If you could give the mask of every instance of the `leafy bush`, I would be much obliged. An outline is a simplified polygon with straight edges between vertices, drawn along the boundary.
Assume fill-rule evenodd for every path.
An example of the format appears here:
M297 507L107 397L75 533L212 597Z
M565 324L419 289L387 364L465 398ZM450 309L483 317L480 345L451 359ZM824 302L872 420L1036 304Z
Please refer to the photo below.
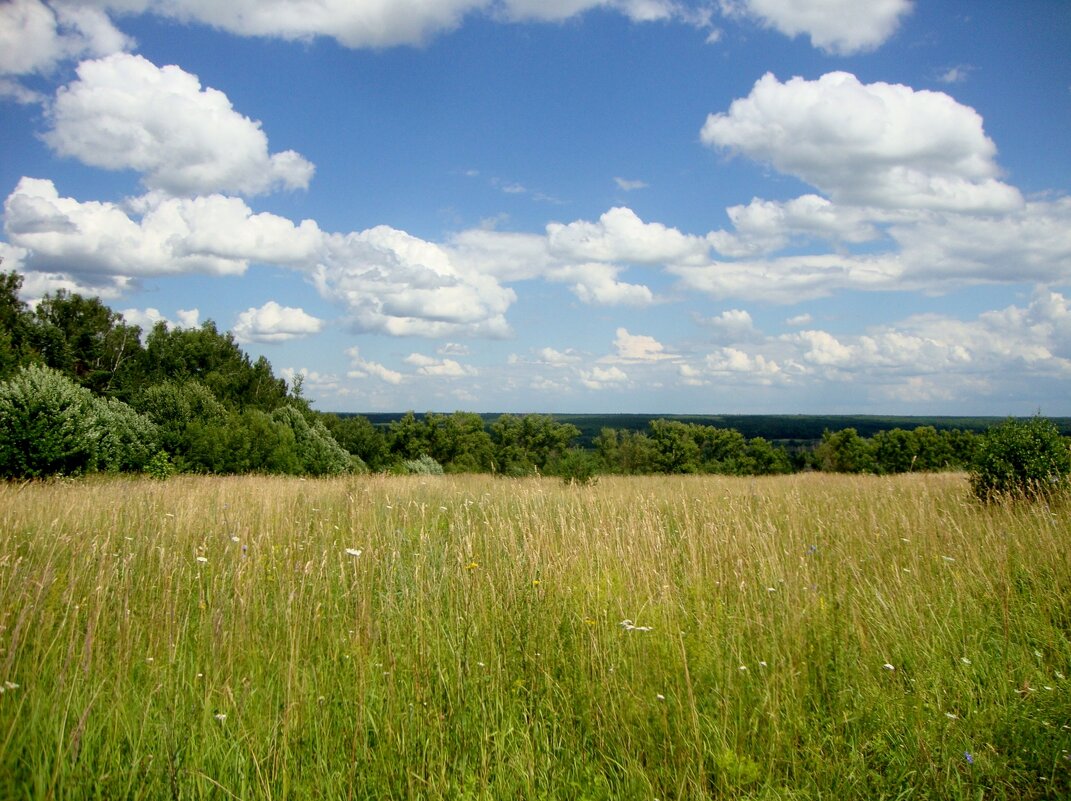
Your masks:
M1029 420L1010 419L990 429L982 436L969 477L972 490L977 497L985 501L1004 499L1037 499L1047 497L1068 488L1071 474L1071 449L1053 422L1036 415Z
M272 414L272 421L287 427L293 432L297 457L301 464L303 472L312 475L338 475L348 472L351 468L352 461L349 453L341 447L319 420L310 420L296 407L287 405L276 409Z
M402 462L403 472L408 474L419 475L444 475L443 467L431 457L427 455L423 455L416 459L405 460Z
M150 420L119 401L101 399L52 368L32 365L23 368L10 380L0 385L0 476L33 478L55 475L74 475L97 470L142 470L157 449L156 428Z

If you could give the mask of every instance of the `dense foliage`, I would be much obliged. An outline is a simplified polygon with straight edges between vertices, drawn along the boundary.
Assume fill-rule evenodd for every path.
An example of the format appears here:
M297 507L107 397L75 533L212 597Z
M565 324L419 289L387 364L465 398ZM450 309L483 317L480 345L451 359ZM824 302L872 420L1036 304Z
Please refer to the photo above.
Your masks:
M326 475L367 471L403 473L491 473L503 476L551 475L585 483L598 474L688 474L767 475L802 471L887 474L972 469L972 485L979 497L1034 496L1067 480L1067 446L1055 427L1040 420L1019 426L1006 423L984 437L967 430L938 430L931 425L875 430L871 423L823 432L820 441L748 437L735 428L687 419L645 419L620 416L621 426L583 430L570 419L537 414L503 415L491 420L470 412L407 414L376 425L365 417L315 413L301 396L300 385L288 387L264 357L252 361L230 332L221 332L211 320L194 328L171 328L159 322L146 335L98 300L62 291L44 297L33 310L20 300L21 276L0 273L0 476L26 478L104 471L143 471L163 477L173 472ZM771 437L788 433L771 427Z
M1038 416L1026 421L1010 419L986 432L981 439L970 474L970 484L975 495L986 501L1004 498L1023 499L1035 499L1047 497L1067 489L1071 472L1071 451L1067 442L1052 423Z

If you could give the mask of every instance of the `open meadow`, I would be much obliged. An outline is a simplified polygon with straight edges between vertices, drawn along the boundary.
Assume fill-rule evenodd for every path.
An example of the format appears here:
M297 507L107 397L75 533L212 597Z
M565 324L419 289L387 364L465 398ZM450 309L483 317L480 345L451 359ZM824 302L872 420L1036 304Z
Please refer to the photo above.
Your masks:
M851 477L803 474L759 479L704 477L602 478L591 486L485 476L375 476L317 480L260 477L84 480L0 486L0 799L910 799L1057 799L1071 796L1071 509L1043 504L984 505L972 499L963 474Z

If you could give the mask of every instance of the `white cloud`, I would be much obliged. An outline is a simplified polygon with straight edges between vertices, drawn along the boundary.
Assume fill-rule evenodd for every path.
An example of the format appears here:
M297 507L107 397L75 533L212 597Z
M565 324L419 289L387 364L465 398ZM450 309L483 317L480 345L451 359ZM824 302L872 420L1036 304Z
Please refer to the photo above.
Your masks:
M664 345L651 336L630 334L625 328L621 327L616 330L614 346L616 352L615 359L627 362L656 362L674 358L672 354L667 353Z
M131 169L141 172L144 185L177 196L229 191L252 196L280 188L307 188L315 167L293 150L269 155L267 138L259 124L235 111L225 93L209 88L202 88L198 78L175 66L158 67L141 56L119 53L97 60L81 62L77 80L59 90L50 113L51 128L43 138L58 155L73 157L88 165L112 170Z
M372 376L394 386L401 384L404 379L403 375L378 363L361 358L359 348L355 346L345 351L350 363L349 378L362 379Z
M732 15L747 14L788 36L808 35L813 45L831 53L845 55L874 49L882 44L894 34L902 20L912 9L911 0L781 0L721 0L722 10Z
M582 302L593 305L612 306L628 306L641 307L654 303L654 295L647 286L623 282L617 280L620 269L609 264L589 263L549 270L546 276L548 279L571 284L571 290Z
M734 233L720 231L709 234L707 239L719 253L733 258L758 255L781 249L791 244L796 240L823 239L836 243L863 243L877 238L880 234L869 218L869 210L835 205L826 199L813 194L807 194L788 201L771 201L754 198L749 205L739 205L728 208L727 213L735 229Z
M775 361L769 360L761 354L751 355L741 349L730 347L723 347L707 356L705 362L705 371L716 376L732 375L736 381L742 379L761 384L770 384L777 380L783 378L781 368Z
M631 180L619 177L615 177L614 180L618 187L625 192L647 188L648 184L641 180Z
M300 308L282 306L275 301L269 301L259 308L250 308L240 314L233 330L236 337L240 342L278 343L306 337L320 332L323 327L323 321L308 314Z
M736 309L729 309L715 317L702 320L703 325L712 329L721 340L734 343L750 341L761 335L754 325L751 315L746 310Z
M478 371L470 365L463 365L453 359L435 359L419 353L414 353L405 358L405 362L417 368L417 374L428 376L454 378L469 377L477 375Z
M52 181L23 177L4 203L4 226L10 242L30 253L24 259L29 269L62 272L99 281L104 276L129 279L151 275L202 273L221 275L243 274L251 260L279 263L304 263L313 258L321 247L323 235L311 220L297 226L284 218L265 213L255 214L239 199L214 195L189 199L150 195L131 201L126 207L106 202L84 202L60 196Z
M813 316L808 313L801 313L803 314L796 315L785 320L785 324L794 327L800 327L810 325L813 321Z
M733 101L728 112L709 115L700 135L707 145L741 154L799 178L822 190L834 203L890 209L921 209L968 212L1004 212L1021 206L1022 198L1016 189L998 180L999 170L995 162L996 146L984 133L981 115L945 94L885 83L862 84L850 73L835 72L811 82L798 77L782 83L770 73L757 81L748 97Z
M580 381L587 389L600 390L610 387L616 387L628 382L628 375L616 366L606 368L596 367L589 371L580 371Z
M593 261L650 264L703 260L709 248L704 238L684 235L676 229L657 223L644 223L630 208L616 207L602 214L598 222L578 221L568 224L552 223L547 225L548 250L552 255L569 262Z
M537 350L536 355L540 363L553 367L565 367L579 363L583 358L572 349L568 349L564 352L548 347Z
M39 0L8 0L0 5L0 75L21 75L50 72L62 61L87 55L94 56L106 55L128 49L134 42L116 29L102 9L79 3L57 2L49 5Z
M321 260L314 271L313 280L323 296L344 305L355 329L401 336L445 337L464 336L504 337L511 331L504 315L516 298L514 291L504 287L492 276L467 267L458 267L444 248L387 226L380 226L363 232L328 236Z

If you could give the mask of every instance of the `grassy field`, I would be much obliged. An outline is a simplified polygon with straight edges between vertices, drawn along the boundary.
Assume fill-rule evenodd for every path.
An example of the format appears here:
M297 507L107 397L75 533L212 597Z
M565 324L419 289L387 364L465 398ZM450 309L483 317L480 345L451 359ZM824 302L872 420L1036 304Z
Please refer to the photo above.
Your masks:
M964 475L845 478L806 474L762 480L702 477L604 478L593 486L484 477L368 477L315 481L275 478L177 478L164 482L118 479L0 487L0 799L852 799L1061 799L1071 797L1071 509L1036 506L985 507L970 500Z

